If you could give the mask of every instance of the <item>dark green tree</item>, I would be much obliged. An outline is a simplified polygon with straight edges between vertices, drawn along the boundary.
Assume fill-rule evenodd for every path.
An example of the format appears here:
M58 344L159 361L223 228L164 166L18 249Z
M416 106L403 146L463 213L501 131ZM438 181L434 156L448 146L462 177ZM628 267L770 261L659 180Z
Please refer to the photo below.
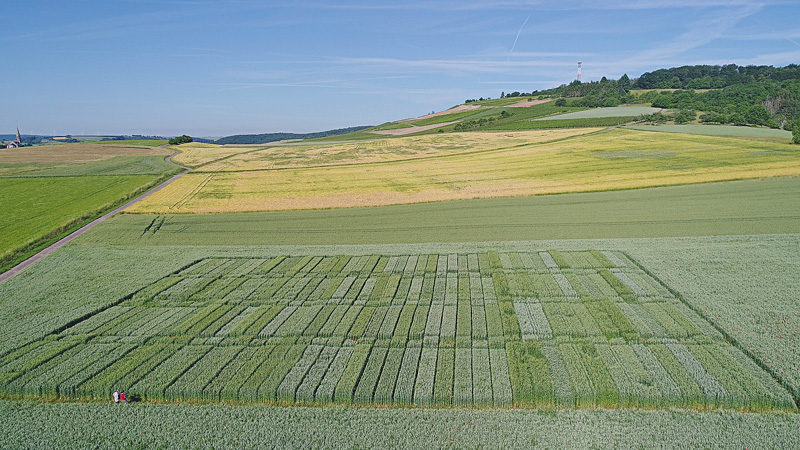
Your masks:
M740 112L735 112L729 116L729 119L732 124L736 126L743 126L747 125L747 123L746 119L743 114L739 113Z
M753 105L748 107L745 114L745 118L749 124L762 125L768 125L770 120L770 115L768 111L761 105Z
M625 94L629 92L631 87L631 83L630 79L627 74L623 74L623 76L618 80L617 84L619 92L624 95Z
M174 137L167 142L171 145L179 145L181 144L193 142L193 138L187 135L181 135L183 136Z
M676 124L684 124L695 120L696 114L694 110L685 109L678 112L675 116L674 120Z
M659 93L656 97L652 99L652 106L660 108L668 108L672 106L672 93L667 91L665 92Z
M700 121L703 123L714 123L723 124L727 122L727 117L722 114L714 112L709 112L700 116Z
M603 99L601 103L601 106L606 107L614 107L619 106L620 102L621 103L619 98L613 97L608 97L604 99Z
M793 135L792 143L795 144L800 144L800 121L799 121L794 124L792 131L792 137Z

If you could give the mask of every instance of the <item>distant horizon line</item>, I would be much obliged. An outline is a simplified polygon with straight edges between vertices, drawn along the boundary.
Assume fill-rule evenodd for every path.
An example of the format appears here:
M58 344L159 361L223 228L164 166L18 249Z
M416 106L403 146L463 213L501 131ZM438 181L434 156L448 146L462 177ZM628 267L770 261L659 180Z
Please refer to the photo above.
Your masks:
M167 139L183 135L184 133L172 135L133 133L103 134L104 133L88 134L75 134L71 133L61 134L46 134L36 133L26 134L20 133L21 137L61 138L69 136L75 138L82 138L93 137L102 138L125 137L150 137L154 138ZM295 131L279 131L257 132L237 133L211 136L207 135L190 135L192 138L213 140L235 136L263 135L274 134L295 134L299 135L306 134L311 134L342 130L353 128L369 128L377 125L357 125L355 126L350 126L324 129L319 131L305 131L301 132ZM5 136L16 137L16 132L10 133L0 133L0 138L4 138Z
M135 133L130 134L126 133L120 134L74 134L70 133L62 134L44 134L36 133L30 134L20 133L20 138L30 137L53 138L64 138L68 136L77 138L96 137L104 138L121 137L133 137L137 136L167 139L179 136L186 133L171 135L158 135ZM219 139L232 136L251 135L276 134L308 134L335 130L343 128L351 128L349 127L342 127L316 131L307 132L285 131L276 131L258 132L238 133L212 136L194 135L189 134L191 137L199 139ZM15 131L10 133L0 133L0 139L4 139L7 136L14 138L17 136ZM375 126L371 124L369 127Z

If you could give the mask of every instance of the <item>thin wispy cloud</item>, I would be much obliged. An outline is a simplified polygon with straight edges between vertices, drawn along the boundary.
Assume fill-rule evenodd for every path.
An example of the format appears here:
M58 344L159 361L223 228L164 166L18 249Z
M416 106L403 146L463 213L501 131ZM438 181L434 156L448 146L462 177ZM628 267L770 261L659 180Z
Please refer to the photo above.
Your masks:
M698 48L725 36L732 29L744 19L762 10L762 5L749 5L738 8L728 8L724 10L716 10L712 13L692 22L687 25L687 30L665 42L643 51L638 52L620 61L618 65L645 65L658 64L694 49Z
M531 15L528 15L528 16L519 29L516 36L509 53L507 60L510 59L511 55L513 52L519 39L520 34L521 34L523 29L530 19Z

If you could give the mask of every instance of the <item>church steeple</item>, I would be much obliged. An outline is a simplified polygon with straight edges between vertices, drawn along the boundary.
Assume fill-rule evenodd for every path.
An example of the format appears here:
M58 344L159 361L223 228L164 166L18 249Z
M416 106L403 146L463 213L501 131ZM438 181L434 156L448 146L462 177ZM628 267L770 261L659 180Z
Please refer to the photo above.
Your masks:
M12 148L18 148L22 147L21 138L20 131L19 133L19 129L17 126L16 139L16 140L11 142L7 144L5 144L5 148L11 149Z

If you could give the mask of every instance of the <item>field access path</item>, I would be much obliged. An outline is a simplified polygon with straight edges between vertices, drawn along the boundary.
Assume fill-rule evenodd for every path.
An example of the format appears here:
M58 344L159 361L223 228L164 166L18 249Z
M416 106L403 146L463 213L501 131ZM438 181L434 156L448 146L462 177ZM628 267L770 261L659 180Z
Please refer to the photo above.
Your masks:
M99 217L52 244L0 275L0 284L20 273L27 268L96 226L111 217L160 190L191 171L191 168L182 165L174 162L171 159L180 152L177 151L165 159L167 162L184 170L183 172L175 175L166 181L153 188L133 199L121 206Z

